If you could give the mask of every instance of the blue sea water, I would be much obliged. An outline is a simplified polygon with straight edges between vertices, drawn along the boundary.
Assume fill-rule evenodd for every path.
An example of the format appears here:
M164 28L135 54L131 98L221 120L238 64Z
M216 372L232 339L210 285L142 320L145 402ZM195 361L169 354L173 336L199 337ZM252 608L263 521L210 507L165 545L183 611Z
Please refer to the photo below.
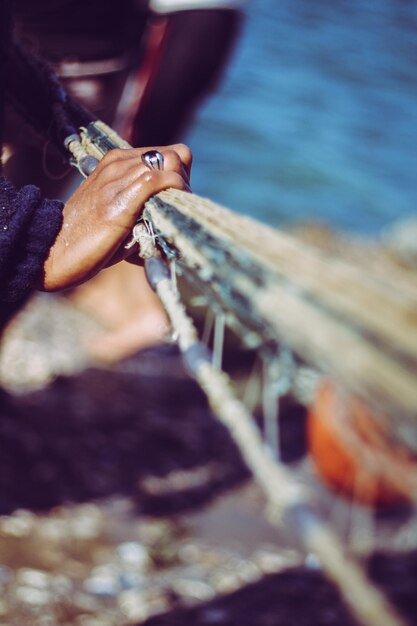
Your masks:
M272 225L278 226L294 222L319 221L341 230L374 236L394 222L417 212L417 2L410 0L251 0L247 5L245 26L220 88L203 106L187 139L194 152L193 190L224 205Z

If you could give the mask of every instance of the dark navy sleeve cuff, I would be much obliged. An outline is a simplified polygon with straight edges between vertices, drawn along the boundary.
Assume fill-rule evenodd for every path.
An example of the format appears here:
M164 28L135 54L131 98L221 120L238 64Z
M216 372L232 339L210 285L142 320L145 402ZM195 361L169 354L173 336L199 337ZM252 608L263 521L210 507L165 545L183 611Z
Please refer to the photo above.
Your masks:
M43 199L38 188L30 185L23 187L20 191L16 191L5 179L0 179L0 300L7 302L16 302L25 297L29 291L33 289L36 282L41 274L43 265L62 225L62 211L64 204L60 201Z

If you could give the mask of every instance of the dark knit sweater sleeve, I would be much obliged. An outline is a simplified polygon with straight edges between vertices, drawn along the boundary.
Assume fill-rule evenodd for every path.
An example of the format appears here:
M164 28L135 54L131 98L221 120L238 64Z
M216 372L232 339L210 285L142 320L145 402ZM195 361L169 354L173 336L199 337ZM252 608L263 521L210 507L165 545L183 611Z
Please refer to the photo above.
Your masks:
M0 301L7 302L16 302L22 300L34 286L42 270L42 266L61 227L63 203L56 200L43 199L37 187L29 185L17 190L5 179L0 176Z

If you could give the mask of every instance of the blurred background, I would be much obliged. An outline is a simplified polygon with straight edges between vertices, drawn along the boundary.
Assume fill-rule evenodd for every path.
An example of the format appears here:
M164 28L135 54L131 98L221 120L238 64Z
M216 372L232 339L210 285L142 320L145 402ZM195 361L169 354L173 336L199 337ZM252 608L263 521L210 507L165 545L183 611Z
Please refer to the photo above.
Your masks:
M257 487L247 480L249 474L226 431L213 419L202 395L183 370L175 349L169 344L143 350L148 321L139 316L144 310L156 315L153 303L144 307L145 282L140 288L138 269L123 263L124 276L106 271L82 290L63 297L45 295L35 298L14 322L0 350L0 381L12 394L4 395L0 433L0 579L0 622L36 626L203 625L304 624L353 625L335 589L326 582L313 555L307 555L264 518L265 500ZM416 167L417 114L416 109L417 3L412 0L247 0L244 25L222 81L200 107L184 138L194 151L193 192L278 228L316 222L348 234L374 238L415 213L417 192ZM411 623L416 623L417 528L415 514L376 520L370 509L350 506L321 492L332 520L346 521L346 542L352 551L377 552L368 563L370 574L394 599ZM279 408L283 460L306 471L305 410L288 402ZM69 28L60 6L71 9L72 2L46 1L56 21L33 20L41 5L22 0L22 26L41 44L51 43L42 28ZM80 62L90 63L100 20L73 20L77 52L81 52L79 24L89 48ZM115 93L112 72L101 93L86 71L65 78L106 105L105 88ZM58 66L75 39L58 36ZM105 10L114 3L90 1L80 7ZM34 163L45 165L37 147L28 170L34 176ZM114 40L106 42L106 54L113 54ZM215 52L225 42L213 36ZM46 181L60 188L63 180ZM390 548L390 556L377 553Z
M415 70L417 53L417 2L396 0L355 0L332 2L325 0L254 0L246 4L246 23L225 78L218 91L200 110L195 124L186 139L194 151L193 191L274 226L315 220L349 232L375 236L394 222L416 211L417 74Z

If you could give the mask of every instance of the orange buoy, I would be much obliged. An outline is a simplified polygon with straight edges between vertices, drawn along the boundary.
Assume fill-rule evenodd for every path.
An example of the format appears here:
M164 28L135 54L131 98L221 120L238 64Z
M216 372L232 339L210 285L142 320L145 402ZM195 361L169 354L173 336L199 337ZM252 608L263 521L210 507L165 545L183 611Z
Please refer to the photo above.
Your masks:
M409 502L416 499L417 491L417 459L406 449L390 439L374 413L360 400L350 397L343 393L330 381L325 381L319 388L313 403L309 410L307 434L309 449L319 475L327 485L351 499L374 506L386 506Z

